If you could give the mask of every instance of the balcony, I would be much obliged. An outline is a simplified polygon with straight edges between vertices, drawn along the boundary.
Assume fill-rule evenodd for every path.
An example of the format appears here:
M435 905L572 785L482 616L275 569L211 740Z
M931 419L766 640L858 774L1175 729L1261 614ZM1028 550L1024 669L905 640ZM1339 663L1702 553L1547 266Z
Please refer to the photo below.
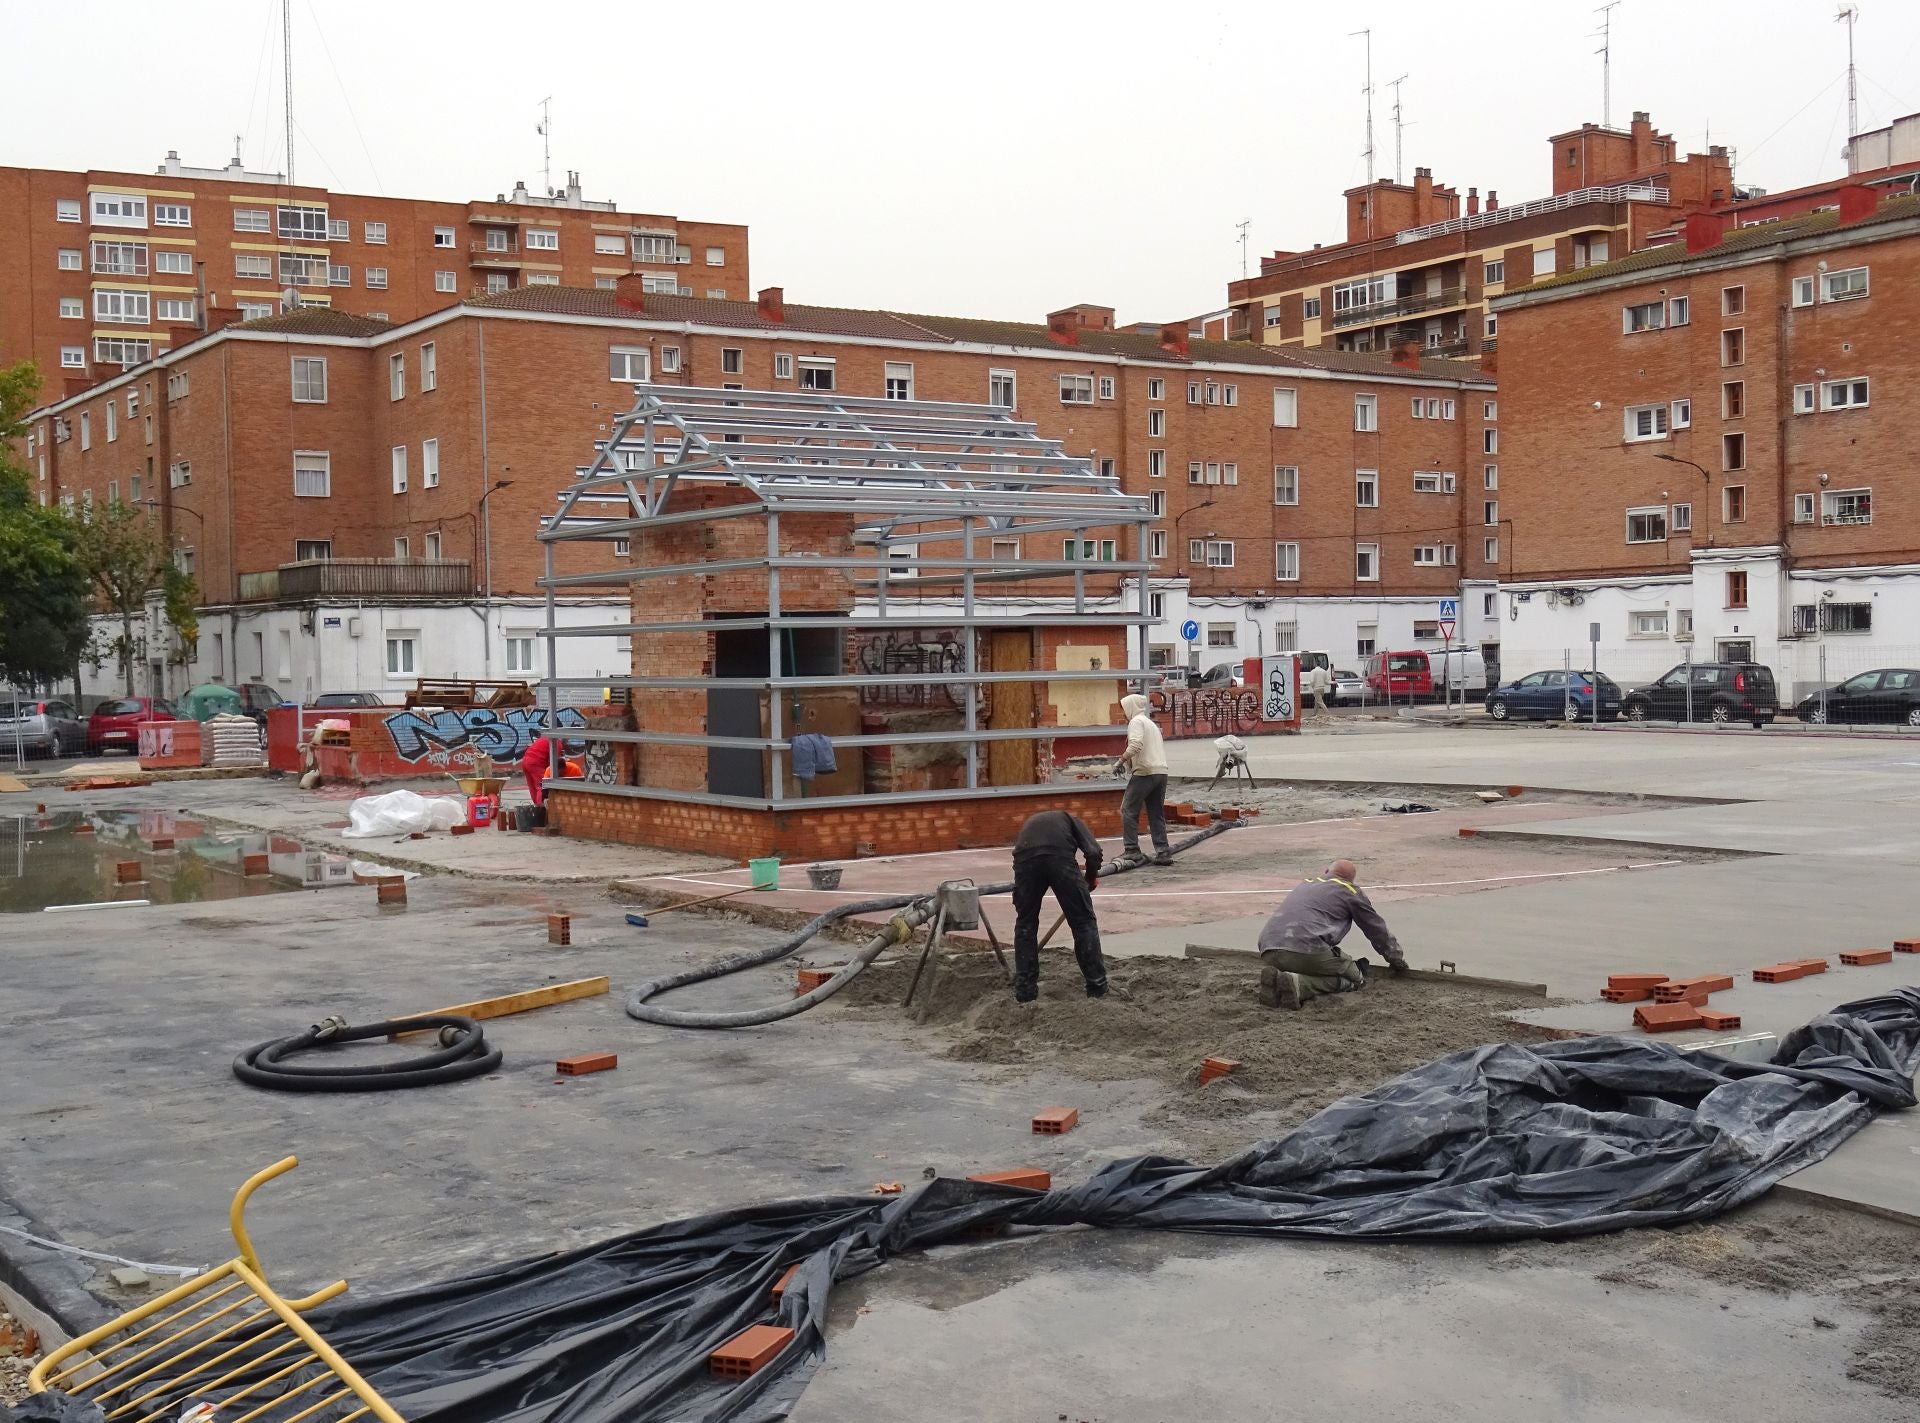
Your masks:
M1363 324L1373 324L1417 313L1466 305L1465 288L1451 287L1436 293L1411 295L1334 311L1332 322L1335 329Z
M276 570L240 575L239 601L292 601L322 598L470 598L473 590L472 565L466 561L443 560L325 559L283 564Z
M517 242L503 247L480 242L471 242L469 246L470 265L477 267L496 267L518 269L526 256Z
M1456 358L1466 356L1471 348L1471 342L1465 337L1435 344L1425 344L1420 351L1423 356L1434 358Z

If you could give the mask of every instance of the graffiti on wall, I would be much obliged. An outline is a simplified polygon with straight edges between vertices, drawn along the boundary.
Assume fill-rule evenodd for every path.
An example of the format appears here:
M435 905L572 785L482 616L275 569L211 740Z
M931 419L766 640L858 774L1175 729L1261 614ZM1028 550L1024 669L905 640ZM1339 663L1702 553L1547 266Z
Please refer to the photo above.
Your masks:
M954 708L964 706L965 687L940 681L942 675L963 673L965 660L964 644L960 630L903 627L868 633L856 639L852 653L856 671L871 676L917 676L927 679L921 685L868 685L861 688L862 705L868 707Z
M1258 734L1267 728L1262 718L1261 696L1257 689L1220 687L1210 688L1155 689L1149 696L1153 715L1164 736L1172 738L1192 738Z
M478 756L488 756L497 761L518 760L547 724L547 710L537 706L503 709L478 708L400 711L385 718L383 722L399 760L445 767L456 760L469 763ZM583 727L586 721L577 709L560 707L556 721L561 728Z

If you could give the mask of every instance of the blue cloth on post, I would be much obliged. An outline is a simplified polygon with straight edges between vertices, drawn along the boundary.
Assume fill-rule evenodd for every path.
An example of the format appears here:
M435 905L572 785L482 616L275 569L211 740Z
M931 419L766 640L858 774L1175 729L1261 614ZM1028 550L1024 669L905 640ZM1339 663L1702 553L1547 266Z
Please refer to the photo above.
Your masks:
M838 769L832 744L826 736L816 733L806 733L793 738L790 744L792 757L793 775L799 780L809 780L820 774L833 774Z

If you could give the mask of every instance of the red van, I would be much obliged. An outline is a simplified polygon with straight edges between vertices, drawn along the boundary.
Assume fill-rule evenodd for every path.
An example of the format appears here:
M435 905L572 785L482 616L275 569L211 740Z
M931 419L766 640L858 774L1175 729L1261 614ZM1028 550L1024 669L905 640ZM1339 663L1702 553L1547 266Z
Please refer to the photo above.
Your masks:
M1420 650L1374 653L1365 660L1363 675L1370 694L1375 699L1401 702L1431 698L1434 694L1433 672L1428 653Z

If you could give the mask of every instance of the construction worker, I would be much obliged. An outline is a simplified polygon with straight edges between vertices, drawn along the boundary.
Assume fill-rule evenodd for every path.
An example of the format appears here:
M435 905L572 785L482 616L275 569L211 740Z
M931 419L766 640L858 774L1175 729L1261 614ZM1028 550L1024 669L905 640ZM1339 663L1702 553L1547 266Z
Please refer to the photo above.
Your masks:
M1333 861L1322 876L1310 878L1292 890L1263 928L1257 944L1265 964L1261 973L1260 998L1265 1006L1298 1009L1309 999L1325 994L1356 991L1367 984L1366 961L1348 958L1339 946L1350 930L1357 924L1397 978L1409 972L1404 953L1377 910L1357 883L1357 870L1352 860Z
M1091 897L1103 861L1101 847L1086 825L1067 811L1054 809L1037 812L1025 822L1013 846L1015 930L1015 1001L1028 1004L1038 997L1039 955L1038 922L1044 894L1050 889L1072 931L1075 955L1090 999L1106 997L1108 984ZM1076 852L1084 858L1084 870L1075 861Z
M1132 693L1120 699L1123 712L1129 717L1126 747L1115 768L1129 774L1120 814L1123 840L1122 864L1145 863L1139 847L1138 817L1144 808L1154 849L1154 864L1164 866L1174 863L1165 828L1164 801L1169 768L1161 732L1152 718L1148 697Z
M521 767L534 807L544 806L545 792L544 780L548 772L552 755L552 740L543 734L533 739L521 759Z

